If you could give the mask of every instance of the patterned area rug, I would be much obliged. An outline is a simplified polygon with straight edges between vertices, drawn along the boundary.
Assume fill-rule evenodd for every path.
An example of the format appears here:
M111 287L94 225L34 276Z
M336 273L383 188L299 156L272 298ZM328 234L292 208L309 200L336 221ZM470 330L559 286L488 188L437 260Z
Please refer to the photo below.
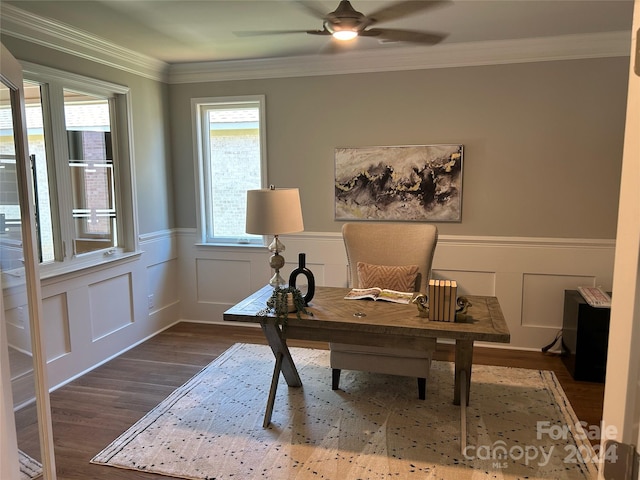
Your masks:
M20 476L20 480L31 480L37 478L41 476L43 472L41 463L31 457L20 450L18 452L19 460Z
M288 388L281 375L271 426L264 430L262 423L274 360L269 346L236 344L161 403L93 459L93 463L157 473L187 479L270 479L466 479L592 479L597 476L592 449L576 426L577 420L553 372L477 365L473 367L470 405L467 411L468 448L463 455L460 451L460 410L453 403L453 364L435 361L427 385L427 400L418 401L416 379L343 371L340 391L332 391L328 351L292 348L292 353L304 385L300 388Z

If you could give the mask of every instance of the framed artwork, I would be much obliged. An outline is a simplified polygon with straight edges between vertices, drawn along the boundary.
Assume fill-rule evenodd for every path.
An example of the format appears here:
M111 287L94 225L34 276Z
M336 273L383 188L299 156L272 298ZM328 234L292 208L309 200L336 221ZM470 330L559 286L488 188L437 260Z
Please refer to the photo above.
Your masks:
M335 220L347 220L461 222L462 193L463 145L419 145L415 146L384 146L335 149Z

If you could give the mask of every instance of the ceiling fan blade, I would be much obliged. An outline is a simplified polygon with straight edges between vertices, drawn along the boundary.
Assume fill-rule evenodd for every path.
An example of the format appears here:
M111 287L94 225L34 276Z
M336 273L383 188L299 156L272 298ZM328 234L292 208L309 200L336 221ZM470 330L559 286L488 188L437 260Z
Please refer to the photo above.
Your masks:
M372 28L361 32L360 32L359 36L368 36L378 38L382 40L407 42L431 45L439 43L447 37L447 34L432 33L416 31L376 28Z
M420 1L410 0L408 1L402 1L391 4L367 15L367 17L371 23L376 23L390 21L417 13L421 11L452 3L450 0L430 0Z
M326 11L324 7L321 3L317 1L302 0L298 0L294 3L303 9L307 11L306 12L319 19L324 20L328 12Z
M309 33L313 33L306 30L275 30L271 31L268 30L264 31L236 31L232 33L238 37L245 37L264 36L273 35L292 34Z
M331 32L329 32L326 28L322 30L307 30L306 33L308 34L315 35L328 36L332 35Z

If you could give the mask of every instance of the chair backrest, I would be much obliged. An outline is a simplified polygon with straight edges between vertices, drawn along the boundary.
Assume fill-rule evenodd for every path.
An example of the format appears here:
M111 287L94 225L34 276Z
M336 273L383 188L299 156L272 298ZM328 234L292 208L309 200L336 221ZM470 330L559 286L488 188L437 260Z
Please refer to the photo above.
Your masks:
M431 271L432 262L438 238L438 231L435 225L423 223L345 223L342 228L342 233L347 253L350 288L358 288L357 262L362 262L377 265L397 266L406 265L417 265L419 269L415 291L420 292L426 292Z

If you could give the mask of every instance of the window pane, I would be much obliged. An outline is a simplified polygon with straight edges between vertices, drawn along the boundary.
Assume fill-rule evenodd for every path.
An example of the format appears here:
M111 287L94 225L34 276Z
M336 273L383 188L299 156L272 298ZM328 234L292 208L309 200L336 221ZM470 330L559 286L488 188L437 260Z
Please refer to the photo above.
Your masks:
M3 134L0 139L0 246L11 244L16 247L15 251L20 252L19 248L21 241L21 225L20 208L18 196L17 183L16 162L13 143L13 126L9 123L9 129L4 129L4 133L10 133L11 136ZM0 270L10 270L22 266L20 259L22 254L14 256L4 255L0 264Z
M258 106L237 106L239 107L213 108L208 111L210 158L209 180L211 200L210 213L210 225L212 236L217 239L246 239L259 237L246 234L245 229L246 203L246 190L261 188L261 163L260 112Z
M65 117L69 155L73 208L72 212L75 226L74 253L80 254L116 246L116 215L110 111L108 100L81 94L65 89Z
M40 262L48 262L54 259L53 235L46 153L45 149L40 86L29 82L24 82L28 143L34 182L33 189L35 200L36 229ZM0 212L0 232L8 233L15 228L20 228L20 216L16 214L17 206L8 198L16 194L7 185L11 183L7 179L15 175L15 161L6 154L6 145L10 145L2 140L2 150L3 157L0 161L0 181L3 185ZM5 132L11 120L10 115L10 110L7 105L2 105L0 112L0 131ZM4 139L9 138L4 135L0 135Z

